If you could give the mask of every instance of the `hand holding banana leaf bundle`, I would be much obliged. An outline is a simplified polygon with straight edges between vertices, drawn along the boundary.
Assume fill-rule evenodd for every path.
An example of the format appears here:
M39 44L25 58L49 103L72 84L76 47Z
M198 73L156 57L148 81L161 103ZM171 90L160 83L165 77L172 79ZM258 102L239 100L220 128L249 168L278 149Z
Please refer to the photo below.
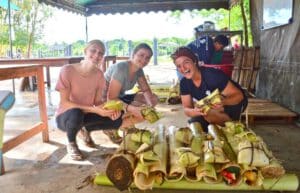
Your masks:
M106 102L105 103L103 107L104 109L113 110L119 111L123 110L123 102L119 100L110 100Z
M195 103L195 107L200 108L198 109L202 109L202 112L206 114L207 114L207 113L213 106L221 103L221 95L218 89L214 90L211 94L204 98L200 100Z

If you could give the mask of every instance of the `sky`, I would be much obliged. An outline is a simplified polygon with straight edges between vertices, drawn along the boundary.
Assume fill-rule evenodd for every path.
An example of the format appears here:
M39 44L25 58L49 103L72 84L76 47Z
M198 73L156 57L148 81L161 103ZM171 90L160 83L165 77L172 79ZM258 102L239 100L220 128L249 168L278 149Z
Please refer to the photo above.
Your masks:
M106 15L93 15L88 18L88 39L100 39L104 41L121 38L128 40L151 39L155 37L159 38L168 37L193 38L193 28L203 23L203 19L199 17L193 18L188 14L190 12L185 11L181 20L177 23L175 19L169 17L170 12L142 13ZM80 15L53 8L55 14L46 23L44 30L45 35L43 39L43 43L58 43L62 42L71 43L80 39L85 41L85 17Z

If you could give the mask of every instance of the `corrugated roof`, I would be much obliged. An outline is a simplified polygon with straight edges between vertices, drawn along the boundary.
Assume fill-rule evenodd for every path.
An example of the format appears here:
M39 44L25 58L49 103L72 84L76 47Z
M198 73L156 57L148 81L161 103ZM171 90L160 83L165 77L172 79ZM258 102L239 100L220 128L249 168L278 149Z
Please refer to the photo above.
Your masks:
M230 0L37 0L40 2L66 10L88 16L94 14L104 14L131 13L138 12L136 13L144 12L148 12L155 11L153 12L164 11L187 10L198 9L196 10L205 9L212 9L210 8L218 9L220 8L229 9L230 5Z

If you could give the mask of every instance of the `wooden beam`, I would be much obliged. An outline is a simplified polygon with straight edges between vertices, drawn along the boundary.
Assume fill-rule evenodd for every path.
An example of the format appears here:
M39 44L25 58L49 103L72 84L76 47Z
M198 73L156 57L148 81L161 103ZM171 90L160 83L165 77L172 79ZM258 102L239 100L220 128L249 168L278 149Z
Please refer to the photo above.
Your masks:
M40 122L32 127L31 129L24 132L16 137L13 138L3 143L3 152L1 153L4 153L12 149L25 141L29 139L35 135L46 129L46 125L44 123Z

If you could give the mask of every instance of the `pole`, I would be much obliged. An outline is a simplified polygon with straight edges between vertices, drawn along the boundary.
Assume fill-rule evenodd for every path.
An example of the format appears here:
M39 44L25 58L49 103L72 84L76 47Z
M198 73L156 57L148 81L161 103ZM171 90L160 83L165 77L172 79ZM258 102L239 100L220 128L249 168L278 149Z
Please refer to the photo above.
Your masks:
M8 0L8 12L9 28L9 40L10 52L10 56L11 60L13 58L13 54L12 41L12 31L11 26L12 28L11 23L11 7L10 0ZM12 79L13 88L13 92L15 95L15 83L14 79Z
M86 38L86 44L88 41L88 22L87 15L85 15L85 24Z

